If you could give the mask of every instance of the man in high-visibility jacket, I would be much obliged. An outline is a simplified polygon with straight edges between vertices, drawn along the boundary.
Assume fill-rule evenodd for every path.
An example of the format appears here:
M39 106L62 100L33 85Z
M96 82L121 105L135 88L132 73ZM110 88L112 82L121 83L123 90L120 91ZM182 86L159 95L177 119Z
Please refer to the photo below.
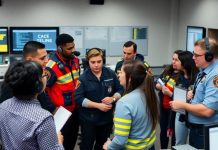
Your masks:
M57 51L50 54L50 59L46 66L46 72L48 76L47 88L46 89L47 92L49 97L56 107L62 106L72 112L72 114L64 126L61 131L64 137L64 142L63 144L65 149L68 150L74 149L75 144L77 139L78 129L79 124L78 121L78 115L76 106L75 102L74 93L76 82L78 79L80 71L79 63L79 59L74 55L75 50L75 46L73 37L67 34L61 34L57 37L56 42L58 49Z

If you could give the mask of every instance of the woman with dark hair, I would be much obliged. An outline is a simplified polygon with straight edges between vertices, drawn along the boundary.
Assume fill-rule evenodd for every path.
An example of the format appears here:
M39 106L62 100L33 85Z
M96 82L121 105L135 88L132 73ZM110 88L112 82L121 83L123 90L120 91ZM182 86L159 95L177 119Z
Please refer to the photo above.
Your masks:
M139 61L134 60L132 61L125 61L121 69L121 72L119 77L120 83L125 89L125 94L117 103L115 111L114 122L115 127L114 132L114 137L112 141L109 140L104 144L103 149L108 150L131 149L153 149L153 146L156 139L156 135L155 130L158 120L159 115L158 110L158 104L154 89L153 82L153 77L148 74L146 68L143 63Z
M35 98L45 89L46 84L46 80L44 76L42 76L43 72L42 67L35 62L25 61L23 62L18 62L11 64L5 75L4 83L11 88L14 97L7 100L0 104L0 141L2 141L3 149L7 150L16 149L26 149L30 150L41 149L52 149L59 150L63 149L62 142L63 144L63 136L59 133L57 138L53 117L51 113L41 108L39 101Z
M183 74L181 74L177 83L177 85L187 90L188 90L188 88L194 84L198 71L198 70L193 59L193 54L189 51L184 51L178 54L178 58L181 64L180 67L180 68L177 69L183 72ZM179 112L176 113L175 124L175 129L176 145L179 145L186 144L188 135L188 129L186 125L186 118L184 114L180 114Z
M171 146L174 146L175 144L175 135L173 131L174 131L174 121L176 119L170 120L170 116L171 110L169 102L172 101L173 89L177 82L179 78L181 72L178 69L180 66L181 65L178 58L178 54L182 52L182 50L177 50L173 53L171 65L167 66L159 78L163 81L164 85L162 85L158 82L157 81L156 88L158 90L159 90L160 110L160 143L161 149L167 149L168 147L169 137L172 137ZM170 123L172 123L173 121L173 124Z

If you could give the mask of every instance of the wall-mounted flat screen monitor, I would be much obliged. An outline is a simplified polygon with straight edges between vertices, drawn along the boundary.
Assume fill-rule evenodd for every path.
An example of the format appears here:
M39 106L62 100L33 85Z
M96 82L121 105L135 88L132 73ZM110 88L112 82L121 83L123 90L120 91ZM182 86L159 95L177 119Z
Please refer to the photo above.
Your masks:
M8 53L8 48L9 50L8 45L8 28L6 27L0 27L0 54Z
M218 122L216 123L214 123L207 125L204 126L204 135L205 133L204 138L205 146L205 150L217 150L218 146L217 137L218 139Z
M206 28L202 27L194 26L187 26L187 30L186 41L186 50L191 51L191 53L194 49L194 44L196 41L201 39L205 37L206 35Z
M55 51L57 48L55 41L57 37L59 34L59 28L57 27L11 27L10 30L10 53L14 54L18 54L22 53L23 49L23 45L24 46L26 42L31 41L37 41L42 43L45 44L45 47L48 52L53 51Z

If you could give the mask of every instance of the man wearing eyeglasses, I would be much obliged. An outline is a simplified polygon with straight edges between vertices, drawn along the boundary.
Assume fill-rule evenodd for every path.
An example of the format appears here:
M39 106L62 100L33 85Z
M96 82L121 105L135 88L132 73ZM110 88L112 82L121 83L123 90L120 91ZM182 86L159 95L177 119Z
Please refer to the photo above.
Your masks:
M216 41L212 39L205 38L196 42L195 43L193 54L193 58L197 67L201 69L195 81L193 90L188 92L187 97L190 101L190 103L186 103L179 101L172 101L170 104L173 110L182 109L186 110L188 113L188 122L190 130L189 137L189 144L194 147L198 149L204 149L204 137L203 126L207 124L212 124L210 123L218 122L218 58L218 45Z
M23 52L23 58L24 60L28 60L33 61L39 63L42 67L44 70L48 61L47 52L44 44L37 41L29 41L24 45ZM53 113L55 109L55 107L51 101L50 100L48 96L43 92L42 93L37 96L39 97L37 97L42 107L43 108ZM0 102L1 102L7 99L12 97L12 92L10 88L6 85L3 82L1 89ZM43 75L43 80L46 80L45 83L47 80L46 75L47 74Z

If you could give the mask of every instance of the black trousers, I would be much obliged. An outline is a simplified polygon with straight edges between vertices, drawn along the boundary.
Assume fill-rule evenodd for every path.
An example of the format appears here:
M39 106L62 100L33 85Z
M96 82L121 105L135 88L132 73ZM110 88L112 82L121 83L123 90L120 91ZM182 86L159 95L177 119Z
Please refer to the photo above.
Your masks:
M80 150L92 150L94 146L94 150L101 150L103 149L103 145L107 140L112 132L113 123L110 123L102 125L95 125L89 122L80 120L81 130L81 141L82 139L80 146Z
M74 150L74 149L77 139L79 127L79 124L78 111L76 110L72 112L72 114L66 123L63 127L61 131L63 136L64 136L64 140L63 145L65 149L66 150Z
M162 106L160 109L160 143L161 149L167 149L168 147L169 138L167 136L167 132L169 121L170 113L170 109L164 109ZM173 129L174 131L171 143L171 147L175 145L175 129Z
M204 132L204 128L202 127L200 128L190 128L189 139L189 144L194 147L198 149L204 149L204 143L205 145L204 136L205 138Z

